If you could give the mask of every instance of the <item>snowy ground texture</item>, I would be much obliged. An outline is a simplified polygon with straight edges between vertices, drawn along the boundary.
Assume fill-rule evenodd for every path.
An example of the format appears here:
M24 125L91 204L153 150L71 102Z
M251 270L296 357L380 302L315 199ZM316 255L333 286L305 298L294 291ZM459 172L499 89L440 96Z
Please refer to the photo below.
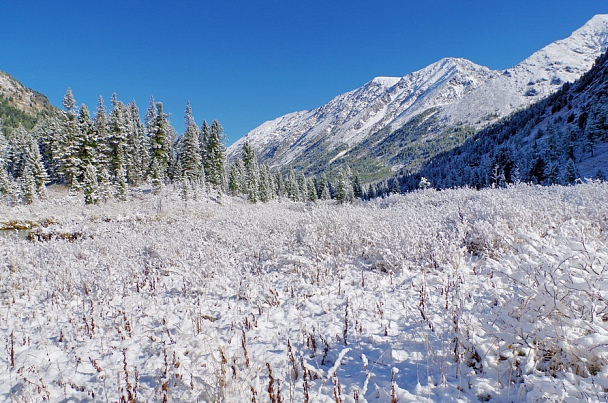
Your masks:
M1 231L0 240L0 401L55 401L404 402L439 401L607 401L608 395L608 183L590 183L573 187L518 186L509 189L426 191L355 205L276 203L253 205L224 196L219 203L205 196L186 204L168 189L157 195L137 195L129 202L84 207L82 198L50 191L49 200L29 206L0 206L0 221L5 227L34 226L29 240L23 231Z

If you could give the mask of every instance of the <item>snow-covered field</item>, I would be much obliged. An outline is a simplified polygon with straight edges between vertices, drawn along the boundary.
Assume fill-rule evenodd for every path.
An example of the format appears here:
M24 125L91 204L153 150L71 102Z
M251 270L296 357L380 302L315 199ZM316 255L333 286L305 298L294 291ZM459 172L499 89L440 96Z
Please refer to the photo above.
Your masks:
M0 206L0 224L34 227L28 240L23 232L0 230L0 401L59 401L400 402L417 401L607 401L608 393L608 183L590 183L573 187L518 186L508 189L425 191L357 205L274 203L253 205L223 196L219 204L205 197L184 204L176 193L137 195L130 201L85 207L81 196L70 196L51 189L48 200L20 207Z

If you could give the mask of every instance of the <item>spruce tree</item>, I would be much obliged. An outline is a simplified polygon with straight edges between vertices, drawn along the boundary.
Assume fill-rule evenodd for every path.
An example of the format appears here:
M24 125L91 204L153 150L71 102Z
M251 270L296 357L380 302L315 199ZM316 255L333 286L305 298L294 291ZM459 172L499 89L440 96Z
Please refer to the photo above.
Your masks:
M123 201L127 200L128 187L127 178L127 173L125 167L121 166L118 170L115 177L115 185L116 191L115 195L116 199Z
M201 158L200 136L198 128L192 115L192 110L189 102L188 101L185 113L185 120L186 132L182 135L183 140L179 155L179 158L183 175L186 178L190 181L198 181L200 178L203 171L202 159Z
M122 102L117 100L116 94L113 94L112 102L113 108L108 117L108 143L111 157L109 162L110 174L116 178L120 169L124 170L126 180L127 163L127 155L129 155L128 140L130 128L127 119L127 108Z
M205 151L204 155L205 159L203 163L205 172L206 181L212 185L218 190L222 190L224 185L225 177L224 167L225 161L225 147L223 143L225 138L222 128L217 120L214 120L210 128L204 144Z
M141 120L138 108L134 100L129 107L129 111L130 133L128 147L130 151L128 158L128 164L129 168L128 175L128 180L135 185L145 181L150 161L149 148L149 139L147 135L146 130Z
M150 173L151 179L156 185L153 187L159 188L161 183L164 183L168 177L168 171L172 164L173 154L173 148L172 129L167 120L168 115L164 114L162 103L156 103L156 111L154 121L149 129L150 133L151 153L151 162Z
M574 184L579 175L573 159L570 158L567 163L563 176L563 182L566 184Z
M63 104L65 109L63 118L61 124L60 140L57 144L57 148L54 156L57 160L59 172L69 189L77 191L80 187L80 182L83 171L82 161L80 158L82 149L84 144L84 140L79 128L77 119L76 102L69 88L64 97Z
M20 178L20 185L22 199L25 204L31 204L35 199L37 194L36 183L34 176L28 165L26 166Z
M100 198L99 193L98 174L95 165L90 163L86 166L83 181L83 188L84 194L85 204L95 204L99 203Z
M97 145L96 154L96 164L98 168L98 172L105 168L109 170L111 158L112 158L108 135L107 118L106 109L104 104L103 97L100 96L98 100L98 104L95 117L93 124L94 128L94 141Z
M86 105L82 103L78 117L78 124L79 130L82 136L83 143L81 148L80 159L85 168L92 164L94 165L98 162L96 157L97 149L97 139L94 124L92 120L88 109Z
M30 170L33 176L36 188L36 192L38 196L43 197L46 190L46 184L49 178L44 165L41 154L40 154L37 141L31 135L28 146L27 161L27 166Z
M244 169L242 161L239 158L230 168L228 179L228 190L230 194L234 196L238 194L242 191L241 186L242 178Z
M99 187L99 199L105 203L112 195L112 185L108 171L106 167L102 167L97 179Z

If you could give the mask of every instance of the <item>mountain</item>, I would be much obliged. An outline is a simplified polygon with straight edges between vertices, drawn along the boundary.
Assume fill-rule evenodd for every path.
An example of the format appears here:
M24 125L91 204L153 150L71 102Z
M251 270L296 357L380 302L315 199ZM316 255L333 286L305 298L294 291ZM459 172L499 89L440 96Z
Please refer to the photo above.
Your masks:
M481 66L465 59L445 58L422 69L402 77L377 77L357 89L338 96L325 105L309 111L294 112L263 124L232 145L228 151L229 158L236 158L245 142L249 142L262 161L274 167L294 167L308 174L314 174L346 164L365 174L366 180L389 176L392 172L401 170L414 171L430 158L462 144L476 131L557 91L563 83L574 81L591 68L595 59L606 50L608 43L608 15L597 15L567 38L548 45L512 68L498 71Z
M417 189L423 176L436 188L444 188L466 186L481 187L493 185L503 185L520 181L544 184L572 184L580 178L607 179L608 172L608 52L597 59L593 68L572 84L565 84L559 91L502 121L481 130L460 146L431 158L421 166L418 172L397 176L402 190Z
M0 71L0 118L4 127L7 128L16 127L19 123L30 129L40 117L53 113L55 109L51 104L46 96L40 93L26 87L18 81L8 74Z

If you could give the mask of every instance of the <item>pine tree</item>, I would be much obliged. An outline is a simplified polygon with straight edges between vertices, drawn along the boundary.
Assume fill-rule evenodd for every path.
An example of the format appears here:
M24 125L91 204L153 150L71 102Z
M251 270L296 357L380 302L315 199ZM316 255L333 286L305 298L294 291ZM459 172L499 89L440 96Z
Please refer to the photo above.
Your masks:
M8 153L8 143L5 138L1 129L0 132L0 195L8 195L11 190L11 182L7 171L5 166ZM1 128L1 121L0 123L0 130Z
M129 142L128 147L130 151L128 162L129 169L128 174L128 180L135 185L145 181L150 161L149 148L149 139L147 135L146 130L141 120L138 108L134 100L129 107L130 115L129 113L130 131Z
M363 190L361 185L359 176L358 174L354 174L352 181L353 185L353 190L354 198L361 199L363 195Z
M30 136L27 155L27 166L30 170L33 176L36 188L36 192L38 196L43 197L45 194L46 188L46 184L49 178L43 163L42 157L39 151L38 144L34 138Z
M188 101L185 113L185 119L186 131L183 135L183 142L179 154L179 158L183 172L183 176L190 181L198 181L203 171L202 159L201 158L200 136L198 128L192 115L192 110L189 102Z
M100 95L95 117L93 124L94 128L94 140L97 145L96 154L96 163L99 172L104 168L110 169L110 162L112 158L110 145L109 142L107 122L107 115L103 99Z
M82 160L80 159L81 153L84 143L83 137L79 129L76 114L76 102L69 88L64 97L63 104L65 109L63 118L61 124L60 140L57 144L57 149L54 156L57 160L60 175L71 190L78 190L80 187L80 182L83 171Z
M41 122L36 128L39 145L39 149L48 172L50 182L60 182L59 160L54 153L60 148L58 144L61 138L60 134L60 125L57 116L51 116Z
M21 194L24 204L31 204L35 200L37 193L36 186L36 182L33 174L29 167L30 166L26 166L20 178L20 182Z
M81 104L80 111L78 117L78 125L80 133L82 136L83 142L80 154L80 160L85 168L92 164L97 164L97 160L96 156L97 152L97 137L95 132L95 128L88 109L85 104Z
M167 119L168 115L164 114L162 103L156 103L157 110L155 114L155 118L150 128L151 156L151 163L150 174L152 181L155 183L154 188L160 188L160 184L165 182L168 177L168 171L172 164L173 154L173 142L171 129Z
M0 195L9 195L11 192L11 188L12 188L10 179L6 170L3 165L4 164L0 164Z
M83 181L83 188L85 200L85 204L98 204L100 199L99 191L99 187L97 175L97 171L96 166L90 163L86 166Z
M101 171L100 171L97 179L99 187L99 199L105 203L112 195L112 185L109 174L106 167L102 167Z
M237 160L230 168L228 179L228 190L231 195L235 196L241 192L241 185L244 168L241 160Z
M108 141L111 157L109 162L110 174L116 178L120 169L124 170L126 181L126 173L128 166L127 155L129 155L128 142L130 128L127 119L127 108L122 102L117 100L116 94L113 94L112 102L113 108L108 117Z
M248 142L243 143L242 159L244 174L244 181L242 189L243 192L248 195L248 199L252 202L255 203L260 200L260 172L255 152Z
M337 180L335 199L340 203L350 203L354 197L350 171L347 166L346 170L340 169Z
M567 184L574 184L579 175L574 162L573 159L570 158L567 163L563 176L563 182Z
M125 167L121 166L116 173L115 182L116 191L115 195L116 199L123 201L127 200L128 187L127 178L127 173Z
M307 189L307 201L310 201L315 202L317 199L317 194L316 189L314 183L311 179L307 179L306 183Z
M204 156L205 158L203 163L205 172L206 181L218 190L222 190L224 185L225 179L224 165L225 163L225 147L223 143L225 138L222 128L217 120L214 120L204 140ZM205 131L203 126L203 132Z

